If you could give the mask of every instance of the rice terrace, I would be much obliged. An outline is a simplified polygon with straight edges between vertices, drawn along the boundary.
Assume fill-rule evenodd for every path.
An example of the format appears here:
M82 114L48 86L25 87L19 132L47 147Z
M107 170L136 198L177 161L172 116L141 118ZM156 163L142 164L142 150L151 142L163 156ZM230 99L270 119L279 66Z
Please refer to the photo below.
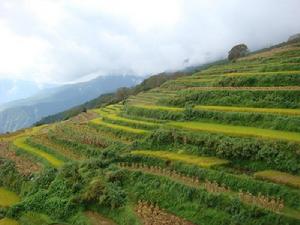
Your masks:
M300 225L300 36L287 41L254 51L248 50L238 56L232 55L236 46L240 51L248 47L243 44L235 46L229 53L228 58L214 61L184 70L151 76L131 87L121 88L77 106L42 118L32 126L0 134L0 225ZM115 41L124 41L120 35ZM82 50L82 54L91 53L87 50ZM106 34L109 40L111 34Z

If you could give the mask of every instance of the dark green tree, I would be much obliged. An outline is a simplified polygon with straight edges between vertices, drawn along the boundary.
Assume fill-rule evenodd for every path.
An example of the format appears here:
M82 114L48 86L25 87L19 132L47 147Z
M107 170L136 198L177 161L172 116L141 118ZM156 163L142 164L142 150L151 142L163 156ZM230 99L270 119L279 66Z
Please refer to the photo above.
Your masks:
M248 45L242 44L240 44L235 46L229 51L228 56L228 60L233 61L234 61L239 58L242 57L246 56L248 54L249 50L247 46Z

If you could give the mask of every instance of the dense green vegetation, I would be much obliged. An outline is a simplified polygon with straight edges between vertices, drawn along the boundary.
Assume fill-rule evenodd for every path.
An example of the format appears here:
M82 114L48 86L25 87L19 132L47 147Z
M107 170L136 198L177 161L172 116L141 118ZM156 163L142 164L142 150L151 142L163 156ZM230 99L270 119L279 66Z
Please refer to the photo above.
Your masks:
M163 214L167 221L188 221L192 224L207 225L239 225L298 225L300 221L300 190L299 186L300 174L300 93L299 89L300 67L300 57L299 42L284 44L236 59L234 63L225 61L207 66L199 71L194 68L183 73L163 74L148 79L140 85L130 89L120 89L118 92L106 95L84 105L45 119L41 123L65 120L65 121L33 128L0 137L0 150L5 150L6 154L0 155L0 224L6 221L23 225L58 224L92 225L95 218L105 218L113 220L117 225L141 225L146 220L153 221ZM5 207L1 206L1 193L4 190L18 198ZM23 168L39 165L40 170L27 174L22 173Z

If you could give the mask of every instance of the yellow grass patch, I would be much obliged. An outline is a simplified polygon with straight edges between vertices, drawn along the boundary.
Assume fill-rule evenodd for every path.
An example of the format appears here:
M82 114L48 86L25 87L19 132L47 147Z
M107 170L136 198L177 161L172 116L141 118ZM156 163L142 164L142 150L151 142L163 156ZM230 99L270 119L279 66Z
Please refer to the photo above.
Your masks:
M144 134L148 133L148 131L140 129L137 129L125 126L118 125L105 122L101 119L98 118L98 119L91 120L90 122L94 124L102 126L113 129L120 130L126 132L137 134Z
M165 111L180 112L184 111L184 109L182 108L175 107L161 106L153 105L149 105L137 104L139 105L134 105L134 107L147 109L152 110L160 110Z
M0 187L0 206L5 207L10 206L19 202L20 200L19 196L15 194L15 193L8 190L2 187Z
M285 115L299 115L300 117L300 109L293 109L275 108L260 108L246 107L242 107L224 106L209 106L199 105L194 107L196 108L194 109L205 110L221 111L236 112L244 112L263 113L280 114Z
M263 171L255 173L255 177L260 179L267 180L277 183L283 184L294 187L299 188L300 188L300 176L297 176L293 175L283 172L272 170L265 170L267 171Z
M19 225L19 223L15 220L7 218L2 218L4 219L0 219L0 225Z
M55 167L58 167L62 165L63 163L64 162L60 160L55 157L54 156L39 149L31 146L27 144L26 143L26 137L22 137L17 139L13 142L15 146L29 153L37 156L42 158L46 160L52 165Z
M237 136L252 136L260 138L273 139L292 141L296 142L300 142L300 133L294 132L282 131L266 129L256 128L255 127L239 126L227 125L211 123L197 122L168 122L169 125L189 130L200 131L205 131L215 133L220 133Z
M202 167L208 168L217 165L221 165L229 163L229 161L227 160L221 159L214 157L202 157L198 156L171 152L165 151L161 151L141 150L135 150L137 151L133 151L130 153L137 155L142 155L154 157L168 160L179 161L190 164L193 164Z
M110 114L112 115L107 115L103 117L106 118L116 121L131 123L132 123L140 125L146 125L150 127L152 126L153 127L157 127L158 125L158 124L150 122L137 120L130 119L118 116L114 114Z

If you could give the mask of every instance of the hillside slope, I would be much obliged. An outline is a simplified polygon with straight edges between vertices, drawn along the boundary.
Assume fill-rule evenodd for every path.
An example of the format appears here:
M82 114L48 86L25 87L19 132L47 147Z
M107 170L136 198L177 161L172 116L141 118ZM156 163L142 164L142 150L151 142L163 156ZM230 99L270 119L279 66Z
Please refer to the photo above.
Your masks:
M50 115L60 112L95 98L102 94L114 91L121 87L130 87L135 85L141 81L139 77L128 75L117 75L115 76L99 77L90 81L81 83L71 84L44 90L33 96L26 99L16 101L8 103L2 106L0 110L0 133L10 132L13 131L30 126L44 117Z
M20 195L21 202L13 203L0 214L23 224L28 220L32 224L41 224L34 221L42 221L46 224L56 223L79 224L93 224L94 218L110 218L112 224L127 225L149 224L216 225L240 224L247 225L299 225L300 219L300 43L290 43L285 45L242 58L236 62L213 66L192 75L168 81L159 87L132 96L125 101L85 112L66 121L32 128L2 137L0 169L0 185ZM25 174L21 168L33 167L32 163L37 164L31 175ZM25 158L21 162L18 157ZM8 162L14 161L15 165Z

